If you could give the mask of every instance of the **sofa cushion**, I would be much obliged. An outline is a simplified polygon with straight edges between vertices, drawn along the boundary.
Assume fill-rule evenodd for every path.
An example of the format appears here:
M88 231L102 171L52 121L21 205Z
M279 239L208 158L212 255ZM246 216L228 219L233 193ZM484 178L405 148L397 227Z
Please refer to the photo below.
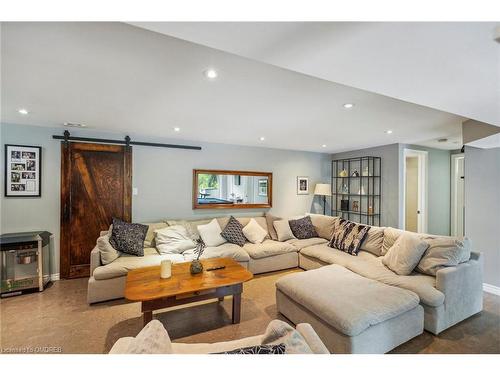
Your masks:
M384 232L382 250L380 254L382 256L386 254L387 252L394 244L399 237L404 231L402 230L390 227L385 227Z
M417 307L420 301L416 294L408 290L392 287L360 276L338 265L330 265L302 273L293 273L280 278L276 283L277 289L296 302L306 308L328 324L347 336L356 336L368 328L400 315Z
M310 216L306 216L299 219L295 219L289 220L289 225L292 232L296 238L301 239L306 239L315 237L319 237L312 223Z
M180 254L169 254L161 255L153 248L144 248L144 257L139 257L127 254L124 254L114 261L106 265L98 267L94 270L93 275L96 280L112 279L113 278L125 276L130 270L144 267L160 265L161 261L168 259L173 261L171 262L184 262L184 257Z
M382 262L382 257L370 259L357 259L358 261L349 263L347 268L360 275L386 284L410 290L418 295L422 303L434 307L441 306L444 302L445 297L443 293L435 288L436 284L436 278L431 276L419 274L415 272L407 276L398 275L386 267Z
M273 223L278 220L282 220L282 218L278 217L268 213L265 214L265 215L268 231L271 239L274 240L278 240L278 237L275 229Z
M247 225L244 226L242 230L244 235L251 243L258 244L262 243L267 236L268 236L268 234L267 230L263 229L257 222L254 218L252 218Z
M333 234L334 226L340 217L329 216L318 214L309 213L308 216L310 216L312 223L316 230L318 236L327 240L330 240Z
M190 249L194 249L196 245L195 241L190 238L188 234L185 226L179 225L175 225L162 228L155 231L156 238L155 240L156 246L160 254L181 254L185 251Z
M109 241L110 243L115 249L128 254L136 256L143 256L144 241L149 226L136 223L129 223L113 217L113 222L111 234Z
M370 225L367 235L365 239L360 246L360 250L364 250L372 253L377 256L382 255L382 251L385 227L371 226Z
M143 223L144 225L148 225L148 229L144 242L144 247L156 247L155 236L155 231L161 229L168 227L168 224L165 222L156 222L152 223Z
M198 231L201 238L207 247L213 247L218 246L226 242L227 242L225 238L220 235L222 231L220 226L217 220L213 219L207 224L197 226Z
M246 241L245 236L243 232L243 225L237 220L232 216L228 219L228 223L222 228L224 228L221 233L221 236L225 238L229 242L241 246L243 246Z
M200 235L197 228L198 225L204 225L209 223L214 219L210 218L207 218L209 219L191 220L173 220L167 219L166 221L168 225L181 225L185 226L189 236L194 240L200 239Z
M334 232L329 244L330 247L346 252L352 255L357 255L359 249L367 234L369 227L366 225L360 224L340 218L334 227Z
M97 247L100 253L101 264L105 265L112 262L122 255L122 253L114 248L109 242L111 233L110 231L107 231L97 239Z
M273 222L273 224L277 234L278 240L283 242L284 241L295 238L291 230L288 220L278 220Z
M382 258L383 264L399 275L410 275L418 264L424 253L429 246L429 244L423 240L416 234L408 232L404 232L396 241L394 244Z
M315 258L325 263L332 264L336 264L344 266L362 259L374 259L377 257L372 254L368 252L362 251L359 252L357 257L354 257L347 253L330 247L326 242L322 244L305 247L300 250L300 253L309 257Z
M470 241L466 238L459 238L443 236L435 236L425 235L421 238L430 245L417 266L417 270L425 274L431 275L435 276L437 271L445 267L456 266L461 263L468 261L470 259L471 249Z
M246 243L243 248L248 254L252 258L257 259L264 258L276 255L293 252L297 252L297 248L289 243L270 240L266 240L259 244Z
M314 238L302 239L292 239L285 241L295 246L298 250L300 250L306 247L315 245L320 244L326 243L329 242L325 239L320 237L312 237Z
M200 258L202 259L215 258L231 258L238 262L248 262L250 258L246 251L241 247L235 244L227 242L217 247L206 247L203 252ZM183 253L184 261L191 261L197 257L197 254L192 250L188 250Z

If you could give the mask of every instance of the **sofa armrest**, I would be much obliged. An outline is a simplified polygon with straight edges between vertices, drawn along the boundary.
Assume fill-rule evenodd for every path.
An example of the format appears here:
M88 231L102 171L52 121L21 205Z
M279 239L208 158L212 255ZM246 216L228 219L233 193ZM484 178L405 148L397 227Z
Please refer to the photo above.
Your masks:
M465 310L478 312L482 310L483 298L483 258L481 253L472 253L469 261L458 265L454 267L448 267L438 270L436 274L436 288L445 294L445 309L454 309L459 314Z
M296 330L303 336L310 348L314 354L330 354L330 353L324 344L310 324L306 323L301 323L296 326Z
M92 276L95 269L100 266L102 265L101 260L100 252L97 246L91 251L90 258L90 276Z

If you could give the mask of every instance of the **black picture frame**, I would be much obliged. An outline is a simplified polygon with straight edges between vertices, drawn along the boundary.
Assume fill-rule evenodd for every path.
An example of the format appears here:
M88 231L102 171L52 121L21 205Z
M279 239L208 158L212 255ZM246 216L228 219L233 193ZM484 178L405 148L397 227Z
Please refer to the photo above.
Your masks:
M12 144L4 144L4 196L8 198L24 198L41 197L42 189L42 147L40 146ZM36 177L34 182L36 187L35 189L36 193L32 194L25 190L20 190L18 191L12 190L12 186L23 185L21 182L23 174L26 175L33 172ZM11 148L17 148L28 149L24 151L19 151L21 158L12 159L12 151L16 152L16 150L11 150ZM35 159L25 158L21 157L23 152L34 152L39 155ZM19 164L17 165L25 164L25 168L17 170L11 170L13 164ZM35 161L35 170L28 170L28 161ZM12 172L19 174L19 182L12 182Z

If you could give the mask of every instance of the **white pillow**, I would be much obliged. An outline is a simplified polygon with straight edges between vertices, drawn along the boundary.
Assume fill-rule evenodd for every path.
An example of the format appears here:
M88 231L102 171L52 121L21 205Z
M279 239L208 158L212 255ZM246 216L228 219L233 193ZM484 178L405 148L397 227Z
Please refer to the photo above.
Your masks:
M187 250L196 248L196 244L190 237L185 226L179 225L173 225L160 229L154 230L156 246L160 254L180 254Z
M142 329L136 337L132 339L125 353L122 354L168 354L172 353L172 346L170 337L160 321L156 320L152 320Z
M288 220L278 220L273 222L273 225L276 231L278 239L278 241L282 242L290 239L294 239L295 237L289 225L289 224Z
M205 225L198 225L197 228L200 235L202 239L207 247L215 247L221 245L226 242L226 239L221 236L222 231L218 222L217 219L213 219L211 222Z
M403 232L389 249L382 259L383 264L399 275L410 275L420 261L429 244L421 239L418 235L405 232Z
M242 231L246 238L251 242L255 244L259 244L263 242L264 240L268 235L267 231L260 226L254 218L253 217L245 227L243 227Z
M109 241L111 234L111 229L107 232L106 232L97 239L97 247L100 253L101 261L104 266L112 262L122 255L123 253L113 248Z

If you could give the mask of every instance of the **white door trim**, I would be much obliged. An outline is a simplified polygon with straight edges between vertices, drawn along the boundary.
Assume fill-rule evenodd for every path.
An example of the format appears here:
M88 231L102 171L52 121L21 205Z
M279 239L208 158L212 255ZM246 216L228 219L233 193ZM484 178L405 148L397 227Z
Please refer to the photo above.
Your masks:
M452 154L451 157L451 212L450 216L451 236L457 236L458 232L458 209L463 209L463 207L458 207L457 202L457 189L456 178L458 171L458 160L463 158L464 160L465 156L462 152L461 154Z
M418 216L418 227L417 231L420 233L427 233L428 229L428 152L426 151L410 149L405 148L403 153L404 157L403 168L403 198L402 203L403 207L402 224L402 229L406 228L405 222L406 220L406 157L418 157L418 209L420 213Z

